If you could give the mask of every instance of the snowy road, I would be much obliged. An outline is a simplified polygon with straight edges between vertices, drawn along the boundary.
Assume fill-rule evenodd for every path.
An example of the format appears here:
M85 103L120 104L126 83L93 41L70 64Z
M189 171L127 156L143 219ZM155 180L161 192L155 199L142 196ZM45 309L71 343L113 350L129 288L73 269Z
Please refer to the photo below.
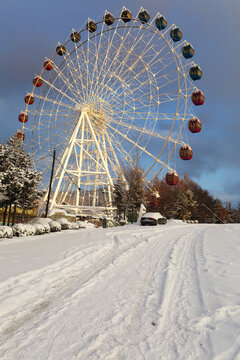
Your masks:
M165 226L151 227L142 227L134 225L111 229L90 229L65 232L23 239L7 239L0 243L0 359L7 360L80 360L109 359L186 360L240 360L240 262L240 225L195 225L170 223Z

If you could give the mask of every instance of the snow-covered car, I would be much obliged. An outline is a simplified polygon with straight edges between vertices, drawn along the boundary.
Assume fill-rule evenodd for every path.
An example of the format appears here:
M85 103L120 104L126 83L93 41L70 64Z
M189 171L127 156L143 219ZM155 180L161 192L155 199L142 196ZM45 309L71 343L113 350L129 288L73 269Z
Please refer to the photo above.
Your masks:
M141 225L156 225L160 224L163 225L167 223L167 219L159 213L157 212L151 212L144 214L141 218Z

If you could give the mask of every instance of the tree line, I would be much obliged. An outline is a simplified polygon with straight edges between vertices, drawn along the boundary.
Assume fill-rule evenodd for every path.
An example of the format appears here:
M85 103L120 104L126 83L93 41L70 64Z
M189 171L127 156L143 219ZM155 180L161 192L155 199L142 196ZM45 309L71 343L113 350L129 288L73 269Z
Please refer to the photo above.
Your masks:
M224 203L210 194L208 190L204 189L198 184L186 175L179 182L178 186L169 186L162 180L155 178L151 185L144 183L143 172L139 166L136 164L123 170L124 176L119 175L118 179L114 185L114 203L117 208L118 218L127 216L131 220L136 217L136 214L139 210L141 204L144 204L148 211L155 211L159 212L168 219L172 218L184 220L196 220L200 223L240 223L240 202L235 209L230 202Z
M137 162L133 160L133 163L127 167L123 168L114 184L113 201L117 209L117 216L119 219L128 217L128 221L135 221L141 204L144 204L148 211L155 211L159 212L167 218L174 218L184 220L197 220L201 223L240 223L240 201L237 207L233 207L230 202L224 203L216 198L205 189L185 175L179 182L178 186L169 186L162 180L156 178L150 183L146 183L144 179L142 170ZM10 216L12 211L12 222L13 224L17 207L24 209L31 209L35 207L42 195L39 189L40 179L40 173L34 170L30 155L25 153L21 141L11 137L7 142L0 144L0 206L4 207L3 224L10 221Z

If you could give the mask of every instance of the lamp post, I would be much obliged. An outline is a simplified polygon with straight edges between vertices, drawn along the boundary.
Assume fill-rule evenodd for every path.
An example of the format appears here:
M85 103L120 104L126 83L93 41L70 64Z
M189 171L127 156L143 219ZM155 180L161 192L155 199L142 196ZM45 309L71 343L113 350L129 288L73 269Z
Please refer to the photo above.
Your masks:
M54 170L55 161L56 153L56 149L54 146L53 155L52 168L51 173L49 187L48 197L47 200L46 209L45 218L47 218L49 205L50 198L51 192L52 183Z

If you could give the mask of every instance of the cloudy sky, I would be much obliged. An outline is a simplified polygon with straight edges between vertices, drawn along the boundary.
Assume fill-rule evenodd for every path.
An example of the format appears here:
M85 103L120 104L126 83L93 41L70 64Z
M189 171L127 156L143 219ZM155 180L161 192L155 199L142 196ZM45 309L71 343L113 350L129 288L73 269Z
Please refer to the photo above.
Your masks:
M32 89L32 81L33 75L41 70L44 57L52 55L58 41L64 42L73 28L81 29L87 18L100 19L106 9L115 15L120 14L123 4L136 14L141 6L147 8L151 15L155 15L158 11L165 15L169 24L174 23L182 29L184 36L197 50L198 63L202 66L204 75L201 81L201 86L206 98L206 104L198 110L198 117L203 121L203 129L194 142L194 159L190 162L184 162L185 170L190 176L213 194L223 200L231 201L235 206L240 200L240 152L239 148L240 138L240 118L239 114L240 92L240 53L239 32L240 0L164 0L160 1L154 0L130 0L126 1L118 0L85 1L77 0L68 1L64 0L0 0L1 65L0 90L1 127L0 140L4 141L7 137L13 135L19 125L17 119L20 110L24 109L23 99L27 91Z

